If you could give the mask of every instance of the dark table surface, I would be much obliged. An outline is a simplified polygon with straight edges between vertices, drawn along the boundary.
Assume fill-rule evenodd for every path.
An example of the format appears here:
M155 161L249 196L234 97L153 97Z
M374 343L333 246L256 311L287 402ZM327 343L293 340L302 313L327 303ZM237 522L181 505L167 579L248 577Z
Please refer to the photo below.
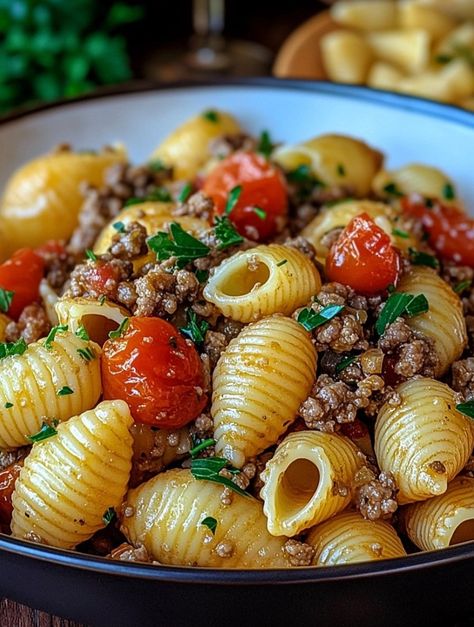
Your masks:
M75 622L53 616L17 603L7 599L2 599L0 603L0 625L3 627L86 627Z

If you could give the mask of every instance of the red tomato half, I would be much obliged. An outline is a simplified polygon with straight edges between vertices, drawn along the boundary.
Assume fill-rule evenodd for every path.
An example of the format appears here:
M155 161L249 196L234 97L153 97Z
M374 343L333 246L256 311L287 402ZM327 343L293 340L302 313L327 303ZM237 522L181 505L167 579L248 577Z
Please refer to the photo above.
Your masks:
M9 531L13 508L12 503L12 496L15 486L16 479L17 479L23 466L24 460L22 459L0 470L0 527L6 528L4 529Z
M167 428L181 427L197 417L205 407L207 399L203 392L204 378L201 361L195 348L187 342L173 325L159 318L145 317L133 317L125 334L120 338L107 341L103 346L102 363L102 378L105 399L121 399L127 403L136 422Z
M272 165L260 155L250 152L236 152L223 160L213 169L205 181L203 187L203 192L214 199L218 215L224 213L229 193L232 189L240 185L242 189L237 202L229 216L240 234L257 241L265 240L275 235L282 230L287 210L287 190L284 178L277 168Z
M401 199L401 205L404 212L421 220L424 228L428 235L428 240L433 249L442 257L453 260L457 263L474 267L474 220L453 206L445 206L438 202L434 203L432 207L427 206L426 201L418 197L408 196Z
M25 306L26 306L37 300L39 296L39 283L43 277L44 265L42 258L31 249L25 248L15 252L10 259L0 265L0 287L6 290L13 291L14 295L9 309L7 313L11 318L18 319Z
M390 285L396 283L400 269L400 259L398 253L391 243L390 238L365 212L352 220L332 247L326 260L326 275L329 280L348 285L361 294L376 294L385 290Z

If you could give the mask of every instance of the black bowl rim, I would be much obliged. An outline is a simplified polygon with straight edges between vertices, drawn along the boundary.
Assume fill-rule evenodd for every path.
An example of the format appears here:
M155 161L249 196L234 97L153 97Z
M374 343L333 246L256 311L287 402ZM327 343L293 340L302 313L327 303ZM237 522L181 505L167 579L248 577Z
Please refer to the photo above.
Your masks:
M170 583L228 585L251 585L313 583L394 575L416 570L422 570L445 566L451 563L474 559L474 542L435 551L418 553L406 557L367 563L318 568L277 569L261 570L237 570L164 566L141 563L121 562L99 557L39 545L0 534L0 551L22 557L34 559L54 565L90 571L100 574L144 579ZM411 111L435 118L441 118L468 128L474 128L474 114L458 107L408 95L389 92L361 86L336 84L323 81L316 81L254 77L161 83L150 81L134 81L123 85L101 88L94 92L77 98L57 101L30 108L19 109L0 118L0 126L41 112L89 101L139 93L168 90L213 87L264 87L325 94L381 104L387 107Z

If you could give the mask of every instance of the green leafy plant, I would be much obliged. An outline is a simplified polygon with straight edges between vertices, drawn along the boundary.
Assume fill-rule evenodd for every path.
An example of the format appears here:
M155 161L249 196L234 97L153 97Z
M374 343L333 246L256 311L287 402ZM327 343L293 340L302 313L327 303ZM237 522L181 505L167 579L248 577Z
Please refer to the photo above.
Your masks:
M98 2L92 0L0 0L0 112L8 111L15 106L53 100L62 97L72 97L91 90L98 85L118 83L131 78L131 73L126 41L122 33L124 26L141 19L143 12L140 7L121 2Z

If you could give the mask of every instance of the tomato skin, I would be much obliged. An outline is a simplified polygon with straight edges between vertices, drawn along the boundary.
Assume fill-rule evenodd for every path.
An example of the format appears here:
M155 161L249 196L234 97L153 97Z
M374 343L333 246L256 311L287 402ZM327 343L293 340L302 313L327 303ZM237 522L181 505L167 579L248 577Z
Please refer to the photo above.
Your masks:
M15 252L12 257L0 265L0 287L14 292L13 300L7 313L11 318L17 320L24 308L24 307L39 299L39 285L44 273L44 263L42 259L36 252L29 248L24 248Z
M90 286L90 291L102 295L109 295L113 294L116 288L114 284L120 280L120 270L118 266L115 266L111 263L98 260L89 266L87 274L88 285ZM111 282L109 287L108 282Z
M11 464L0 471L0 527L3 527L7 530L9 530L13 510L12 501L12 495L14 491L16 481L23 466L24 460L22 459Z
M128 403L133 417L136 422L164 428L175 428L183 426L198 416L205 407L207 400L206 395L202 392L205 382L200 358L195 348L185 340L173 325L159 318L145 317L131 317L128 329L122 337L108 341L103 345L102 362L102 375L104 394L104 399L121 399Z
M453 206L447 206L435 201L432 207L428 207L424 199L411 196L401 198L401 205L404 212L419 219L428 235L428 241L431 247L443 258L452 260L458 263L474 267L474 220Z
M260 155L252 152L236 152L220 162L209 174L203 185L203 192L214 200L217 214L224 214L229 192L235 187L240 185L242 190L238 200L229 216L240 234L252 240L259 241L267 240L282 230L287 212L288 201L286 184L283 176L280 171ZM262 208L267 215L262 218L254 211L255 207Z
M48 259L49 255L56 255L63 256L67 253L64 245L62 241L56 240L50 240L35 249L35 251L38 255L44 259Z
M367 214L363 213L352 220L332 247L326 260L326 275L329 280L342 283L348 285L361 294L372 295L385 291L390 284L395 285L399 274L401 265L399 255L396 249L392 246L390 238Z

